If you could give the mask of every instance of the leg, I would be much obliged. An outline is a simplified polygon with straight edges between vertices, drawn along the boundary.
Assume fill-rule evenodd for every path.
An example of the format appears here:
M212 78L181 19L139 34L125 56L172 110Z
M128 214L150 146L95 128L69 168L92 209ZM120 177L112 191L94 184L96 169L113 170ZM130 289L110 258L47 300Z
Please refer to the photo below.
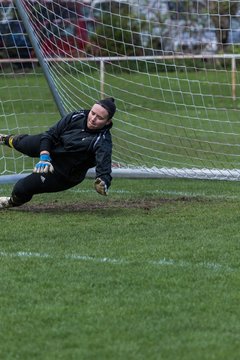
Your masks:
M11 199L10 197L11 206L19 206L31 200L33 195L43 193L59 192L70 188L76 185L67 181L67 180L58 173L54 172L53 174L37 174L33 173L18 181L15 185L12 192Z
M26 135L0 135L0 143L4 144L10 147L15 149L23 154L28 156L31 157L39 157L40 145L41 134L35 135L28 135L24 134Z

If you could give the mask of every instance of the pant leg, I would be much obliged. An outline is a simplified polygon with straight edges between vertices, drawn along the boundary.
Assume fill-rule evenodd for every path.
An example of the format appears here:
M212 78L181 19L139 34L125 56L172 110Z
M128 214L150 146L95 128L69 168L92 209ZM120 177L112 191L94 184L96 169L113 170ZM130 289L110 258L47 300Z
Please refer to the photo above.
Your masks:
M12 192L11 199L13 206L19 206L31 200L34 194L48 193L57 192L61 191L66 190L76 185L76 184L70 182L60 174L55 172L52 174L39 174L33 173L18 181L15 185Z
M17 135L13 137L12 142L13 148L25 155L29 156L30 157L39 157L40 149L40 142L42 134L34 135L29 135L26 134L22 135Z

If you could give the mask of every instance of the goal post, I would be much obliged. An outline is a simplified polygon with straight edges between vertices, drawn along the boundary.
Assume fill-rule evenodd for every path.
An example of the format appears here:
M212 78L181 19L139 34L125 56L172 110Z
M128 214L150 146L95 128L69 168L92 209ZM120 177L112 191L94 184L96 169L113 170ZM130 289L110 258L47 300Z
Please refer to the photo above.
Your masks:
M114 118L113 134L113 177L178 177L185 178L239 180L240 168L239 83L240 34L236 25L239 21L240 9L230 1L218 3L205 0L184 1L126 0L111 1L103 0L84 1L39 0L0 1L0 133L37 133L45 130L59 119L63 113L84 108L90 108L95 101L105 96L114 96L118 109ZM31 171L34 161L5 147L0 147L0 181L13 181ZM92 169L88 176L94 176Z

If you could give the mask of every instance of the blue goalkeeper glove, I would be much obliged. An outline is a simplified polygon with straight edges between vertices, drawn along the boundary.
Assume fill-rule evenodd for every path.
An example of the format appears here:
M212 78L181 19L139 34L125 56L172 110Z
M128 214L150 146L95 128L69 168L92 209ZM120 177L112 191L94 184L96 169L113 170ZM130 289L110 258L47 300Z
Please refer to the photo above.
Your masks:
M33 173L49 173L47 172L53 173L54 171L53 165L51 163L51 159L49 155L47 154L43 154L41 155L40 156L40 160L35 166L33 170Z

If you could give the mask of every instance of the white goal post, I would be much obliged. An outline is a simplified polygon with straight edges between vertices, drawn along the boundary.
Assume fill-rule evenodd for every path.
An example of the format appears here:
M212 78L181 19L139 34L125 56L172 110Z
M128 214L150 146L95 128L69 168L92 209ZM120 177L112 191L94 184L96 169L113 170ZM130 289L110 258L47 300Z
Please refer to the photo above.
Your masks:
M0 2L0 133L37 133L45 130L59 119L63 114L76 109L90 108L94 101L105 96L113 96L119 109L114 117L113 138L113 177L170 177L235 180L240 180L240 128L239 81L240 35L236 24L240 23L240 10L237 2L227 1L222 8L219 1L197 0L192 1L144 0L129 1L125 0L112 1L102 0L87 2L75 0L5 0ZM0 150L0 182L12 182L30 172L35 161L2 146ZM93 170L88 174L93 177Z

